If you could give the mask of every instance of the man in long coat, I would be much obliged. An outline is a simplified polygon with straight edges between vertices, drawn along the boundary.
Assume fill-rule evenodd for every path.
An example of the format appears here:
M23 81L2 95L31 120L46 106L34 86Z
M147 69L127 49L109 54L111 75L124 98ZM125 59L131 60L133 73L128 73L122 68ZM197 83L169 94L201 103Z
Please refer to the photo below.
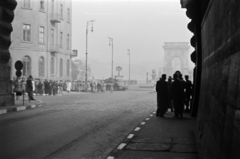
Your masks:
M156 116L164 117L164 113L165 113L168 107L169 103L169 98L168 83L166 81L166 74L163 74L161 78L157 83L156 85L157 99L157 109Z
M33 97L33 84L32 80L33 80L32 76L29 76L29 77L26 82L26 90L28 94L29 100L30 101L31 100L35 100Z
M172 84L171 91L171 96L173 100L174 110L174 112L175 116L173 117L183 117L184 101L184 90L183 85L181 80L179 80L179 78L178 74L175 74L173 75L174 81Z

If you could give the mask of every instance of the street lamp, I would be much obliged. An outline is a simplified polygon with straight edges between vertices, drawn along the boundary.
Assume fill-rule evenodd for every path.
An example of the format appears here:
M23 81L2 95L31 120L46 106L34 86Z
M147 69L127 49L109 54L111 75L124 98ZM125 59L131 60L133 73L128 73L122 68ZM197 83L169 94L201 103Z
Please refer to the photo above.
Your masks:
M87 56L88 52L87 54L88 44L88 27L90 23L91 25L91 32L93 32L93 22L95 22L95 20L89 20L88 22L87 20L86 31L86 74L85 72L86 78L85 76L85 81L86 83L88 79L87 74Z
M112 46L112 68L111 73L112 81L113 79L113 38L108 37L109 39L109 46Z
M128 49L129 61L129 86L130 84L130 49Z

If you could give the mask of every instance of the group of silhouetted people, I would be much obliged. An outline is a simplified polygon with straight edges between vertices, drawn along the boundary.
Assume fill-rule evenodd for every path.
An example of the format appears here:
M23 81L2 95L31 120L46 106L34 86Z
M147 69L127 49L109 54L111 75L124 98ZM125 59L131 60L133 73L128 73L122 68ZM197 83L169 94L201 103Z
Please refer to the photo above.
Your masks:
M162 74L161 78L157 82L156 86L157 98L157 109L156 116L163 117L164 117L164 114L168 111L169 107L173 113L174 110L174 117L181 117L182 119L183 115L184 107L186 106L185 112L186 111L190 111L190 101L192 94L193 87L192 83L189 79L189 75L185 75L185 80L184 80L180 71L176 71L173 76L173 80L171 76L168 79L168 81L166 81L166 74Z

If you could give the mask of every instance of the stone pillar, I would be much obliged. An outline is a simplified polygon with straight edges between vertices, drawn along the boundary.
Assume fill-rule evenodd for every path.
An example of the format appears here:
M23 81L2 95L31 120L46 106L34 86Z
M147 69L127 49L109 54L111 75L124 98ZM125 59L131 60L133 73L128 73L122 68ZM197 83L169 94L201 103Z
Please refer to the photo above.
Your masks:
M12 83L10 79L10 67L8 64L9 60L11 56L9 50L10 44L11 46L11 41L10 36L13 29L11 24L13 20L14 16L14 12L13 12L17 4L18 3L14 0L0 0L0 106L14 105L14 97L12 93Z

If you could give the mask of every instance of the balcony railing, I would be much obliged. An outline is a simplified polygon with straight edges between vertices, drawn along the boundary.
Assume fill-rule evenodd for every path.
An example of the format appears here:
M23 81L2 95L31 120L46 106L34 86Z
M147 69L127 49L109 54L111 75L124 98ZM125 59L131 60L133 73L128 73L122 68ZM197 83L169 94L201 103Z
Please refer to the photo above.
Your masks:
M50 52L53 53L59 52L59 45L57 44L50 44Z
M60 23L61 22L60 18L60 14L55 13L51 13L51 15L50 19L52 23Z

